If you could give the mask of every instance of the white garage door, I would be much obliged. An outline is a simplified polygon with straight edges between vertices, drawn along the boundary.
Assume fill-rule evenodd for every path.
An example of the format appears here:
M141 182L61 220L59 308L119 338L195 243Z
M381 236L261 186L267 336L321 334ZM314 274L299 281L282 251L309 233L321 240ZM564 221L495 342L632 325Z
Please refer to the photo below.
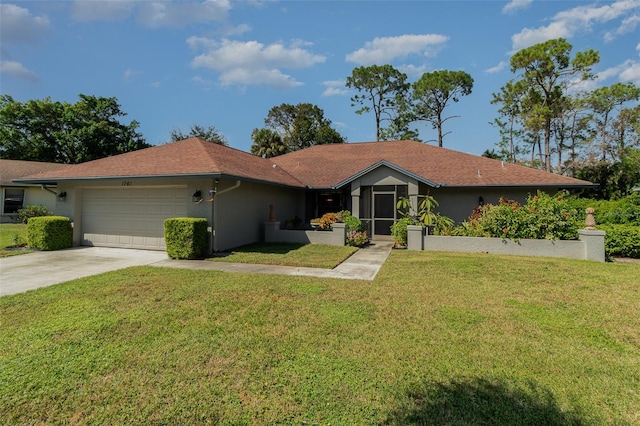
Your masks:
M163 225L164 220L171 217L186 217L187 204L190 199L185 188L124 188L120 189L91 189L83 191L82 214L82 245L163 250L165 249Z

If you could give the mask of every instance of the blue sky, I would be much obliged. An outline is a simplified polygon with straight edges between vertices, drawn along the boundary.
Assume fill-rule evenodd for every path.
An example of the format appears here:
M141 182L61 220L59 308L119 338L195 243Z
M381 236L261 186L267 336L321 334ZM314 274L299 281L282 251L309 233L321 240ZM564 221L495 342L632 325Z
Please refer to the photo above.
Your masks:
M79 93L117 98L127 115L123 121L137 120L149 144L167 143L171 129L179 128L185 131L193 124L216 127L235 149L250 150L252 129L262 126L271 106L308 102L319 106L336 129L351 142L375 141L375 124L373 114L356 115L344 82L356 66L387 63L406 73L413 82L424 73L442 69L466 71L474 78L473 93L448 108L447 114L461 116L445 123L444 147L477 154L494 147L499 137L497 130L488 124L496 117L496 107L490 104L491 96L514 76L509 69L509 58L515 51L546 40L564 36L573 46L573 52L594 48L600 52L601 61L594 69L599 78L591 87L631 81L640 87L640 0L594 1L543 1L523 0L501 1L196 1L2 1L0 5L0 91L20 101L50 97L54 100L76 102ZM421 140L435 139L436 133L428 126L419 126Z

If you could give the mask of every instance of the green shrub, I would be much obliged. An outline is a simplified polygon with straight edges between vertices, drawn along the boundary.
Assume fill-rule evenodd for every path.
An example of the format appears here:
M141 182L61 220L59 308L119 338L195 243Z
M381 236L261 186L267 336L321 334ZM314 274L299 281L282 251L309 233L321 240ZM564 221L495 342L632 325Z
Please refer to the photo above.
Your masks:
M404 217L396 221L391 227L391 233L394 238L396 243L401 246L406 246L408 237L408 225L412 225L417 224L412 218L408 217Z
M19 223L27 223L30 218L35 217L50 216L54 214L48 210L45 206L39 205L29 205L17 211L17 219Z
M348 211L344 211L340 213L341 221L346 224L347 232L364 232L364 225L360 219L354 216Z
M33 217L28 220L27 227L27 238L28 244L31 248L43 250L58 250L72 247L73 231L71 223L69 218L60 216L44 216L40 217Z
M586 207L592 207L596 211L594 216L597 224L628 224L640 226L640 193L635 193L624 198L616 200L596 200L585 198L570 197L568 201L572 206L578 210L580 220L584 220Z
M605 241L605 254L608 260L613 256L636 258L640 258L640 226L618 224L614 225L608 225L598 226L598 228L606 232Z
M166 250L169 257L175 259L196 259L205 257L208 249L208 234L207 230L208 224L206 219L202 218L170 218L165 220L164 225L164 231Z
M517 201L501 198L498 205L487 204L475 210L466 222L452 230L452 235L507 238L515 240L526 239L572 240L578 237L577 230L580 222L578 210L565 200L564 195L560 193L552 196L538 190L536 195L528 197L526 204L522 205Z

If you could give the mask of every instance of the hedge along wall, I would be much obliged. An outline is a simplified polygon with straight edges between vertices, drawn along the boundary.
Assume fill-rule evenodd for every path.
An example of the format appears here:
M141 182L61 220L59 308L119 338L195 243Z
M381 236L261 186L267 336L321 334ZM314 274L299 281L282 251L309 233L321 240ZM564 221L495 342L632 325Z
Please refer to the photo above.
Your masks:
M72 247L73 229L69 218L61 216L42 216L40 217L33 217L28 220L27 225L27 240L28 244L31 248L43 250L58 250Z
M164 221L164 231L166 250L169 257L175 259L196 259L205 257L208 249L208 233L207 229L208 225L207 219L203 218L169 218Z
M579 240L562 240L528 239L513 240L506 238L467 237L449 236L441 236L425 235L422 227L411 225L408 228L408 249L413 250L444 251L532 256L550 257L589 260L604 262L605 258L604 242L605 232L598 230L578 230Z

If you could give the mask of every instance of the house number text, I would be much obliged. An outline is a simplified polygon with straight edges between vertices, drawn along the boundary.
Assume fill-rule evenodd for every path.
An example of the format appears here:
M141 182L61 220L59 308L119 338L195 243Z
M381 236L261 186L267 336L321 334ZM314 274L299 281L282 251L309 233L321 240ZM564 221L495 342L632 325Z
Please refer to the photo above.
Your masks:
M132 186L132 182L130 181L123 181L122 184L122 186Z

